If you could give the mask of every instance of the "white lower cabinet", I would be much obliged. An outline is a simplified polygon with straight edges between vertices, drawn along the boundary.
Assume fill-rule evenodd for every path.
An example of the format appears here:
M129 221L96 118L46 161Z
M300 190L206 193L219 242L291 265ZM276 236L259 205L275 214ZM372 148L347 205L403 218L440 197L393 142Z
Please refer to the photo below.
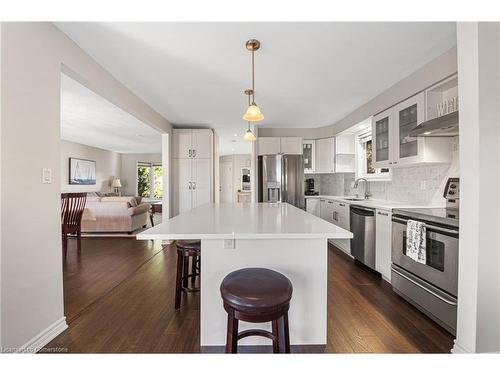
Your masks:
M334 224L346 230L350 230L350 205L346 203L342 202L334 201L333 204L333 212ZM332 243L346 253L350 255L350 239L346 239L342 240L332 240Z
M333 205L333 201L332 201L325 199L320 199L320 217L325 220L331 223L334 223L333 218L333 212L334 210Z
M316 216L320 216L320 199L316 198L306 198L306 211Z
M376 254L375 256L376 270L381 273L382 277L386 280L390 282L391 278L391 257L392 235L392 213L391 211L376 209Z

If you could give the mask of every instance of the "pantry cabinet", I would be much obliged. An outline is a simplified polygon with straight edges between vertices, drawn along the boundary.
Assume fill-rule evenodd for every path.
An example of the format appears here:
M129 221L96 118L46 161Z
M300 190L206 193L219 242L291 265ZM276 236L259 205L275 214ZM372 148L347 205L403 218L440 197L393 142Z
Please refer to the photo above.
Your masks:
M409 134L414 128L425 120L425 94L422 92L384 111L373 117L372 122L372 147L374 166L376 168L383 168L404 166L428 163L440 163L451 162L451 139L438 137L411 137Z
M376 250L375 261L376 270L381 273L383 278L390 282L391 278L391 262L392 230L392 212L387 210L376 209L376 233L375 238L376 244L375 246Z
M196 207L213 201L214 182L213 173L213 151L214 147L213 132L211 129L174 129L172 142L173 148L172 173L172 190L173 195L172 206L173 216L190 210Z
M213 131L210 129L173 129L172 154L172 158L211 158L213 153Z

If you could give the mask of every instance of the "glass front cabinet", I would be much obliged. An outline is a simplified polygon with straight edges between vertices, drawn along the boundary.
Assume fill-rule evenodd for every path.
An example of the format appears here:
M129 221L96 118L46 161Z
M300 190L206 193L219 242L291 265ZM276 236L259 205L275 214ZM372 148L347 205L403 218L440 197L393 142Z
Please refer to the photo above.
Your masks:
M392 144L393 134L393 109L389 109L373 117L372 124L372 138L375 142L372 142L372 151L373 153L372 158L375 168L382 168L391 166L393 158L392 154L393 150Z
M438 138L418 137L411 137L409 134L414 128L425 120L425 94L422 92L400 103L373 117L372 122L373 155L374 167L379 168L395 167L405 165L426 163L451 162L451 138L437 137Z
M304 140L302 141L303 145L303 151L304 169L304 173L314 173L315 171L315 140Z

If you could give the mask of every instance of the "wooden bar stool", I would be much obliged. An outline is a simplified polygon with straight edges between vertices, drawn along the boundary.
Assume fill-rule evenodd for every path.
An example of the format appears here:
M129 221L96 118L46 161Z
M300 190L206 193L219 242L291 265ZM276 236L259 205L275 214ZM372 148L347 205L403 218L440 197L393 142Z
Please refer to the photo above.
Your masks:
M181 292L199 292L200 289L195 286L196 278L200 276L201 266L201 242L198 240L177 240L175 243L177 250L177 262L176 281L175 304L175 308L176 310L180 309L181 301ZM190 260L191 262L191 270L189 270ZM190 280L191 282L191 287L188 286Z
M237 340L250 336L261 336L273 340L273 353L290 353L290 347L288 317L288 311L293 289L290 280L280 273L264 268L245 268L230 273L223 280L220 288L225 310L228 314L226 353L237 353ZM252 329L238 332L238 324L239 320L254 323L272 322L272 332L260 329Z

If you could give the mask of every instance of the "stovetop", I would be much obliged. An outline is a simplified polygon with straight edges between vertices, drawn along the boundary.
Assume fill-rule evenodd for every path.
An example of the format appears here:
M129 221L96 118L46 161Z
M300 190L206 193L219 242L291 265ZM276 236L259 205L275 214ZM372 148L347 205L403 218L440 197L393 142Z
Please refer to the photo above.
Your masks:
M441 224L447 225L459 228L459 210L455 209L445 208L404 208L402 209L394 209L392 213L402 215L417 220L425 220L436 223Z

